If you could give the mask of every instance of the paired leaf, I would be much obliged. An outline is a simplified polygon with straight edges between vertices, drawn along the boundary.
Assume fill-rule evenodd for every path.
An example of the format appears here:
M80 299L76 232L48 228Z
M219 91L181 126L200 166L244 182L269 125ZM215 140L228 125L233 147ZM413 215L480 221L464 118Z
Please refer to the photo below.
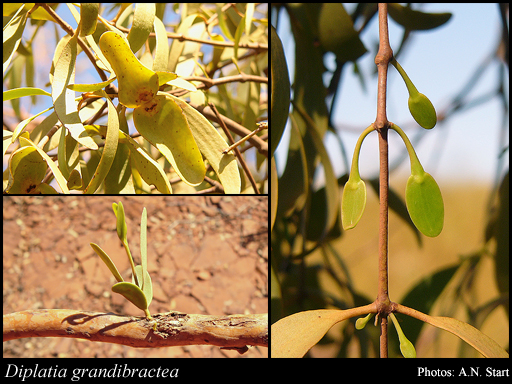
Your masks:
M365 129L358 139L354 151L349 179L345 185L343 192L341 210L342 208L342 225L345 230L354 228L359 221L364 211L366 200L366 186L359 173L358 164L360 149L363 141L368 134L374 130L374 125L372 124L367 128Z
M400 349L402 353L402 355L406 358L416 358L416 351L414 346L407 338L403 332L396 318L392 312L390 315L398 335L400 344Z
M134 110L133 118L135 126L141 135L159 150L172 165L174 169L183 181L192 186L199 185L204 179L206 170L202 157L190 128L189 124L181 108L170 98L165 95L158 95L149 102L139 107Z
M355 227L363 214L366 202L366 187L364 181L360 178L359 174L355 174L351 171L350 177L344 187L342 201L342 225L345 230L351 229Z
M444 221L444 205L440 189L433 177L425 172L413 174L409 177L406 188L406 202L409 213L414 224L424 235L431 237L435 237L439 235L442 230Z
M121 282L112 286L112 291L122 295L140 309L144 311L148 309L148 302L142 290L136 285L132 283L126 282Z
M313 310L296 313L286 317L271 325L271 353L272 357L303 357L311 347L318 343L331 327L337 323L350 318L375 311L374 304L354 308L347 310L337 310L333 309Z
M127 107L135 108L152 100L155 96L159 87L158 75L153 71L147 68L137 59L124 37L115 32L108 32L102 34L99 42L99 46L117 76L119 88L118 96L119 102Z
M406 73L394 57L391 62L399 72L407 87L409 94L408 104L411 114L417 123L422 127L426 129L431 129L437 124L437 117L435 109L433 105L427 97L423 94L418 92L418 91Z
M402 138L407 148L411 163L411 174L408 180L405 193L407 209L414 224L424 235L431 237L439 235L443 227L444 221L444 205L440 189L433 177L429 174L425 172L417 157L413 147L403 130L395 124L391 124L391 128L395 130Z

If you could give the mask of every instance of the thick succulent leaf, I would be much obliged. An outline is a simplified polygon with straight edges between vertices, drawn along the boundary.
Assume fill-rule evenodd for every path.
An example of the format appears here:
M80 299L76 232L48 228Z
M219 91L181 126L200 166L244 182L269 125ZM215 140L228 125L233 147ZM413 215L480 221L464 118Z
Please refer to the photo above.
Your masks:
M235 156L229 153L223 155L222 151L229 146L212 124L200 113L194 108L182 100L171 95L167 96L174 100L184 113L200 151L215 171L223 187L226 194L239 194L241 189L241 180Z
M148 303L146 297L141 289L136 285L132 283L126 282L121 282L112 286L112 292L118 293L122 295L140 309L143 310L148 310Z
M134 110L133 118L135 126L141 135L158 149L172 165L174 169L183 181L192 186L199 185L204 179L206 170L202 157L184 113L174 100L164 95L158 95L148 103L139 107Z

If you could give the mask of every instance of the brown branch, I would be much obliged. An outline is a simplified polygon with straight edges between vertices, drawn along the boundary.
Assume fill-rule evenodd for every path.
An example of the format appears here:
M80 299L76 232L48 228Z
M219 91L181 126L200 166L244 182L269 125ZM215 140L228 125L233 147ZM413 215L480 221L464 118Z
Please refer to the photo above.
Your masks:
M86 339L86 340L119 344L141 348L152 348L201 344L214 345L229 349L235 349L242 353L247 350L247 345L268 347L268 314L238 315L215 316L174 312L162 313L153 315L153 320L157 322L156 330L153 329L153 322L144 317L124 316L111 313L94 312L60 309L45 309L41 310L30 310L12 313L3 316L3 341L31 337L62 337Z
M374 124L379 134L380 167L379 182L380 215L379 224L379 267L378 288L377 305L381 319L380 357L388 357L387 328L387 316L390 311L390 300L388 294L388 193L389 175L388 142L387 140L389 123L387 119L386 112L387 72L389 63L393 55L389 42L387 18L387 3L379 3L379 50L375 58L375 63L378 69L378 92L377 115L376 120Z

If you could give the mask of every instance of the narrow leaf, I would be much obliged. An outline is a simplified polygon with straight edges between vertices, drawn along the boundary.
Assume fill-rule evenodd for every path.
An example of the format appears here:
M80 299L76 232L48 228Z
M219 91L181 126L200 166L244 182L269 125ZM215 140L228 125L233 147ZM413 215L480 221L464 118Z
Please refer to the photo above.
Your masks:
M94 243L90 243L90 245L96 253L106 265L109 269L118 282L122 282L124 281L120 274L115 265L110 258L98 245Z

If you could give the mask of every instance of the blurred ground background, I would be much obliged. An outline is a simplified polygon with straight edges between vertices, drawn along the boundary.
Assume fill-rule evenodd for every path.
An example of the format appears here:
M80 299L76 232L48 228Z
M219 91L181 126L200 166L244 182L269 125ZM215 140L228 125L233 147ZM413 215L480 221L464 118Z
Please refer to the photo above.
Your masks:
M120 295L111 292L111 287L116 281L105 265L90 247L89 242L97 243L112 259L125 280L131 281L131 271L126 254L117 236L115 215L112 210L112 203L122 201L125 210L130 249L136 264L140 264L140 220L143 207L148 211L148 269L153 281L154 297L149 309L152 314L174 310L182 312L214 315L267 313L268 283L268 224L267 197L228 196L224 197L202 197L170 196L166 197L52 196L39 197L3 197L3 314L32 309L70 309L105 312L142 316L143 312ZM114 344L89 342L85 340L62 338L26 338L3 343L3 357L267 357L267 347L250 347L247 353L240 355L236 351L222 350L214 346L194 346L148 349L140 349Z

